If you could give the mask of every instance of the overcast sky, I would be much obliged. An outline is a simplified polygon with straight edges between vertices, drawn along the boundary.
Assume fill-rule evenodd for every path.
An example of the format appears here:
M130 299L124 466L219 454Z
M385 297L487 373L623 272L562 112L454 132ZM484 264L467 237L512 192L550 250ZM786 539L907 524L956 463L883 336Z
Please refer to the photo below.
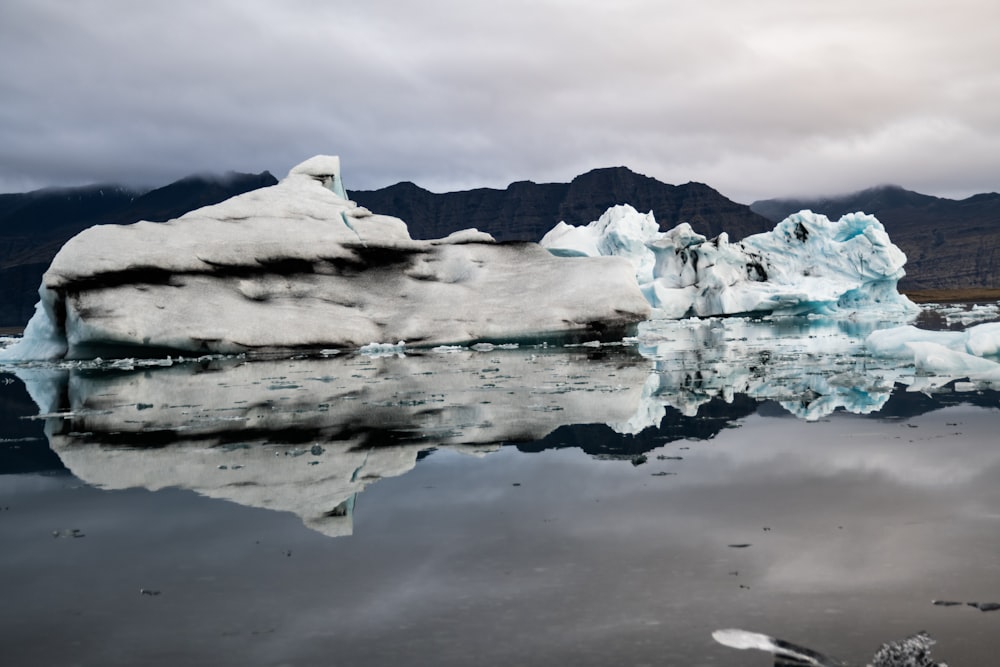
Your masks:
M103 0L2 0L0 9L0 193L103 181L161 185L193 172L270 171L280 178L296 163L317 153L340 154L347 188L371 189L407 179L434 191L504 186L515 180L564 181L593 168L622 165L669 183L705 182L738 201L798 194L833 194L889 182L935 195L957 197L1000 189L1000 4L995 0L477 0Z

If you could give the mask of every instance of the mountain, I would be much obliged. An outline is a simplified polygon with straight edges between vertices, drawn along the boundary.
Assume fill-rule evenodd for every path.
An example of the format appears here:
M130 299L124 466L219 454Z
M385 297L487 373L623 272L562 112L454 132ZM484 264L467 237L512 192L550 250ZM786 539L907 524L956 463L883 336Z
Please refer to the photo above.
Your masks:
M885 185L837 197L806 199L773 199L754 202L751 209L775 222L796 211L808 209L835 219L848 212L861 211L874 215L883 223L890 237L907 255L906 277L900 283L900 289L907 290L953 288L1000 287L1000 193L980 194L961 200L934 197L906 190L896 185Z
M612 205L628 203L643 213L652 210L662 229L667 230L686 220L696 231L712 238L725 230L733 240L769 229L774 225L744 205L733 202L710 187L700 183L669 185L622 167L594 169L575 178L569 183L537 184L529 181L515 182L503 190L486 188L439 194L433 193L407 181L375 191L349 191L350 198L374 212L396 216L406 221L414 238L436 238L464 228L473 227L488 232L500 241L519 240L537 241L561 220L578 226L595 220Z
M0 326L24 326L32 313L42 275L59 248L70 238L87 227L97 224L129 224L140 220L165 221L202 206L214 204L241 193L276 183L276 179L268 172L257 174L196 175L185 178L161 188L145 191L113 185L96 185L77 188L50 188L25 193L0 195Z

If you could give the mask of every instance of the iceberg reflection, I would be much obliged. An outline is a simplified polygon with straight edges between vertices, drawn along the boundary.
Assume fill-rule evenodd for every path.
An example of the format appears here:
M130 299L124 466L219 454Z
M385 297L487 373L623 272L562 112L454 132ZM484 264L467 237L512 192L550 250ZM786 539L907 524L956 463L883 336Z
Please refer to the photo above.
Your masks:
M648 322L625 343L504 349L487 346L413 351L393 347L392 354L283 359L204 358L196 361L150 360L14 366L41 410L51 447L74 474L91 484L114 489L179 487L250 506L295 512L312 528L333 536L351 533L354 498L372 482L412 470L421 453L439 447L480 455L515 441L524 452L571 445L599 457L635 459L673 439L709 439L766 405L771 416L783 411L812 422L836 411L902 417L941 407L934 392L953 390L895 358L872 355L864 341L878 323L799 318L773 320L719 319ZM993 392L977 392L983 400L994 401ZM984 389L966 381L967 389Z
M587 350L574 352L537 350L529 354L499 354L464 351L403 356L254 361L220 359L133 370L80 368L20 372L37 400L49 400L47 431L51 446L75 475L104 488L180 487L247 505L295 512L312 528L331 535L350 533L352 497L374 481L410 471L422 450L445 446L472 453L491 451L507 440L533 441L564 424L627 421L637 406L649 363L625 350Z
M638 340L640 354L656 362L644 388L644 397L650 413L644 424L650 425L656 405L672 406L687 416L695 415L700 407L716 397L730 404L736 394L743 394L759 401L775 401L795 416L809 420L820 419L839 409L858 414L870 414L884 406L896 383L912 383L913 368L900 364L898 360L873 357L864 347L865 336L881 325L877 322L798 317L779 319L718 318L644 322Z

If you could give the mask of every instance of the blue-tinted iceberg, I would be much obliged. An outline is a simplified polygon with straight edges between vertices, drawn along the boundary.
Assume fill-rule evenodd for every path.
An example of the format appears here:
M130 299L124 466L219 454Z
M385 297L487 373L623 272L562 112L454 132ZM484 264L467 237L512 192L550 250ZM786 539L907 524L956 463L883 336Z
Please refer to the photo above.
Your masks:
M1000 383L1000 323L994 322L977 325L963 331L929 331L910 326L895 327L872 332L866 339L866 347L873 356L903 360L914 365L917 370L936 377L939 384L958 378L967 378L982 384L992 385Z
M642 214L626 204L610 208L600 219L580 228L559 222L540 243L558 256L622 256L632 262L640 287L658 317L669 318L757 313L789 314L835 314L869 312L884 317L894 314L905 317L915 315L919 308L897 291L897 283L904 275L905 255L890 240L881 223L873 216L855 212L835 222L806 210L793 215L778 224L773 231L752 236L732 244L725 233L711 240L695 232L687 222L661 233L652 213Z

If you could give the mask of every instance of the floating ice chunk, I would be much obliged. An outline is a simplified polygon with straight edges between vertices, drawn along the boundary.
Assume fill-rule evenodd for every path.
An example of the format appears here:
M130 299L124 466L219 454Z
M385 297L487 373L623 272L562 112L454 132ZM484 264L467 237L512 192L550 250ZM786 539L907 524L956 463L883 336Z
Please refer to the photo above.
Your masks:
M912 351L907 344L915 342L933 342L949 348L961 344L965 337L964 332L941 331L933 331L920 329L912 325L907 325L873 331L866 339L865 343L868 350L875 356L897 358L912 358Z
M1000 364L982 357L951 349L938 343L925 341L914 341L904 344L912 356L916 367L922 370L938 373L947 373L953 375L975 377L983 380L987 376L994 376L1000 380Z
M444 238L430 241L431 245L443 245L447 244L458 245L465 243L492 243L496 241L493 236L485 232L473 228L453 232Z
M737 629L723 629L712 632L712 637L719 643L728 647L741 650L754 649L768 651L774 651L778 648L773 637L758 633Z
M896 327L873 332L866 339L866 347L874 356L908 359L920 370L929 372L992 382L1000 381L1000 363L993 358L1000 356L1000 323L984 323L961 332L924 330L911 326Z
M359 353L363 355L375 358L396 356L401 357L405 357L405 341L399 341L395 344L387 343L379 343L373 342L364 346L359 349Z
M811 665L815 667L843 667L846 663L813 650L787 641L759 633L735 629L726 629L713 632L713 639L725 646L741 650L754 649L769 652L775 655L775 664ZM939 663L930 657L930 648L937 642L923 631L900 640L883 643L869 664L878 667L946 667L945 663Z
M966 330L967 338L965 346L967 353L980 356L996 356L1000 355L1000 323L984 323Z
M1000 318L1000 307L996 304L974 304L970 307L964 307L960 306L945 308L938 311L945 316L946 321L950 324L957 323L967 326Z
M431 351L436 353L447 354L452 353L463 352L467 350L467 348L463 346L455 345L443 345L434 347Z
M869 351L878 356L895 357L911 357L912 343L932 343L948 349L976 356L1000 356L1000 323L986 323L971 327L963 331L935 331L920 329L911 325L890 328L874 331L866 339L866 345Z

